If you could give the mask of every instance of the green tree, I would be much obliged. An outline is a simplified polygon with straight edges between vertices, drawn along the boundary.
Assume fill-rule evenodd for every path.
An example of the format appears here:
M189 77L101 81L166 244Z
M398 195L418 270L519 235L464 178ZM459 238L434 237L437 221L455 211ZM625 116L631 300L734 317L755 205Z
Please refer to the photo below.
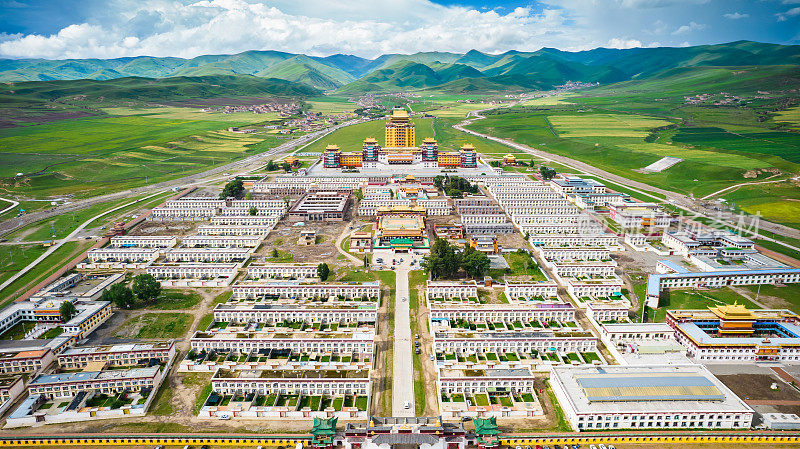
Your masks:
M273 171L277 168L275 163L273 160L269 160L266 166L266 170L269 171Z
M101 296L101 300L110 301L120 308L129 308L135 304L135 296L132 290L122 283L118 283L113 285L103 292Z
M553 169L548 167L542 166L540 166L540 173L543 179L546 180L550 180L557 174L556 170Z
M273 258L277 258L279 257L279 253L277 249L275 248L273 248L271 253L271 257Z
M59 309L61 321L65 323L69 321L77 312L75 305L70 301L65 301L60 305Z
M244 190L243 181L240 179L234 179L226 184L220 194L219 199L225 199L229 197L238 197Z
M248 215L253 216L257 215L258 211L257 207L255 205L251 205L248 211Z
M283 162L281 166L285 173L286 172L290 172L292 167L291 166L289 163L285 162Z
M144 273L138 275L133 278L132 291L139 300L146 302L153 301L160 295L162 288L160 282L155 279L152 275Z
M356 199L360 201L361 200L362 200L364 196L363 191L362 189L358 189L353 192Z
M253 196L252 192L247 192L244 197L245 200L253 200Z
M317 267L317 274L321 281L326 281L330 274L330 270L329 266L325 263L320 263Z
M478 278L483 277L490 267L490 261L487 255L468 245L460 255L460 265L464 270L467 275L473 278Z

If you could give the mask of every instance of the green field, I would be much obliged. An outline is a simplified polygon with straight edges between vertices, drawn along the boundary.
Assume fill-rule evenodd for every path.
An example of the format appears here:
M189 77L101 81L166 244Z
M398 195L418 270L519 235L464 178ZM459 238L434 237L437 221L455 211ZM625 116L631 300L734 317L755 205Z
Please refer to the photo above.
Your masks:
M672 122L655 118L625 114L583 114L581 115L556 115L547 117L548 121L553 125L560 136L565 137L636 137L643 138L649 134L648 129L668 125Z
M0 307L4 307L12 300L35 286L54 273L68 261L71 260L89 248L95 242L82 240L80 241L69 241L56 250L33 268L0 291Z
M150 195L142 195L138 197L125 198L109 202L100 203L86 208L74 213L63 214L33 223L14 231L5 237L11 240L18 239L22 241L33 241L49 240L53 238L59 239L67 236L79 225L93 217L101 214L105 211ZM106 214L88 226L89 229L101 226L105 226L118 220L128 221L127 214L144 207L153 207L163 202L165 198L175 194L168 191L110 213Z
M658 187L686 194L693 193L697 196L710 193L730 185L746 181L742 174L749 169L777 167L783 169L793 169L797 166L771 155L704 148L688 148L661 138L653 142L646 142L642 130L647 124L656 125L666 122L653 120L651 116L634 116L621 121L616 119L620 114L591 114L579 111L575 107L565 106L557 109L549 108L543 110L515 108L501 111L471 125L471 129L492 135L509 138L547 152L566 156L589 163L604 170ZM682 157L683 161L660 173L644 173L637 171L666 156ZM597 117L600 129L594 130L591 125ZM576 137L566 137L572 132ZM606 124L615 126L607 129Z
M712 289L699 291L687 290L671 290L662 292L659 302L659 308L656 310L648 309L648 321L655 322L664 322L667 310L704 309L718 305L738 303L752 309L760 308L748 299L728 288Z
M386 120L374 120L365 123L361 123L343 128L328 135L304 148L302 152L323 152L326 146L331 144L338 145L342 151L356 151L362 148L364 139L369 137L376 138L382 147L385 142L385 138L384 133ZM413 119L417 144L421 143L424 137L433 137L432 119Z
M281 141L275 136L267 134L240 134L224 131L229 126L241 126L269 121L269 114L233 114L230 118L223 114L193 112L188 108L151 108L147 109L110 109L114 113L135 115L108 116L58 121L31 126L0 129L0 155L5 163L0 168L0 187L10 193L23 193L40 197L69 194L81 196L90 196L161 181L198 172L218 164L225 163L267 150ZM19 172L27 174L21 178L7 178Z
M783 286L777 286L770 284L752 285L744 287L751 292L754 299L758 293L758 301L771 308L786 308L791 310L796 313L800 313L800 284L787 284Z
M350 102L347 97L331 96L324 96L320 97L311 97L304 102L308 104L312 112L320 112L324 114L328 114L346 112L351 112L358 107L354 102Z
M785 123L787 129L800 130L800 107L793 107L780 112L775 113L774 121L781 124Z
M722 194L727 202L737 210L740 210L752 215L760 214L764 219L800 229L800 187L792 182L783 182L781 183L770 183L742 186Z

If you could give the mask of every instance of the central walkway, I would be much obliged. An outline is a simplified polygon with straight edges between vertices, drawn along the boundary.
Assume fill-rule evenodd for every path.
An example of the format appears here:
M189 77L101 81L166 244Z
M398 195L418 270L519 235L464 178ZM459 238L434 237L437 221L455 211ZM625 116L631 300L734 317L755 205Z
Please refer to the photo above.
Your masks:
M409 285L409 276L411 255L395 255L398 262L401 257L405 260L396 269L396 283L393 360L392 403L392 414L396 417L408 417L415 416L415 410L413 372L412 338L410 324ZM407 401L409 405L408 410L404 406Z

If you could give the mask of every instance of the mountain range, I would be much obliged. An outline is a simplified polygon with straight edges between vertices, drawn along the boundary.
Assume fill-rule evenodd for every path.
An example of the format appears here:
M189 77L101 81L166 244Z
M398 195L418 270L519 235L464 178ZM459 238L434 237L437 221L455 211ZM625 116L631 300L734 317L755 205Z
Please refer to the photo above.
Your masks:
M647 78L665 70L690 67L727 66L800 65L800 47L744 41L699 46L620 49L599 48L587 51L569 52L551 48L543 48L534 52L508 51L501 54L490 54L472 50L463 54L444 52L423 52L409 55L388 54L372 59L343 54L321 57L275 51L248 51L232 55L204 55L189 59L147 56L109 59L81 59L59 60L33 59L0 59L0 81L9 82L79 79L105 80L128 77L158 78L233 75L247 75L262 78L275 78L328 91L335 90L344 94L434 88L441 91L458 92L546 89L570 81L609 83Z

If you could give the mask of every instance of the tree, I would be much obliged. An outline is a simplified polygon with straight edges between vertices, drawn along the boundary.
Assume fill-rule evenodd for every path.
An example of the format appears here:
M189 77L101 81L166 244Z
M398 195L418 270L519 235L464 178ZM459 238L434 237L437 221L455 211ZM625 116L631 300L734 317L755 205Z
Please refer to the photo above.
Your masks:
M253 216L257 215L258 211L257 207L255 205L251 205L248 211L248 215Z
M330 270L329 266L325 263L320 263L317 267L317 274L321 281L326 281L330 274Z
M161 294L161 284L151 275L146 273L138 275L133 278L132 289L133 292L139 300L146 302L154 300Z
M460 255L460 265L468 275L473 278L479 278L485 275L490 266L490 259L483 253L468 245Z
M77 312L75 305L71 302L66 300L60 305L59 309L61 320L65 323L69 321Z
M283 162L281 166L284 171L285 172L287 173L291 171L291 167L292 168L290 164L286 162Z
M423 265L434 279L453 277L458 273L459 268L458 263L458 259L455 253L455 248L445 240L437 238L431 248L430 253L423 261Z
M245 200L253 200L253 196L252 192L247 192L244 197Z
M225 199L229 197L238 197L244 190L243 181L240 179L234 179L226 184L223 189L219 197L221 199Z
M557 173L554 169L548 167L542 166L540 166L540 173L543 179L548 181L552 179Z
M364 196L363 191L362 189L356 189L358 190L354 190L353 195L354 193L355 198L360 201L361 200L362 200Z
M105 290L101 296L101 300L110 301L120 308L129 308L135 304L135 297L133 291L124 284L122 283L118 283Z
M273 258L277 258L279 257L279 253L277 249L275 248L273 248L271 253L271 257Z
M368 268L369 266L369 260L367 255L365 255L364 254L363 263L364 268Z
M269 171L273 171L277 168L275 163L273 160L269 160L266 166L266 170Z

